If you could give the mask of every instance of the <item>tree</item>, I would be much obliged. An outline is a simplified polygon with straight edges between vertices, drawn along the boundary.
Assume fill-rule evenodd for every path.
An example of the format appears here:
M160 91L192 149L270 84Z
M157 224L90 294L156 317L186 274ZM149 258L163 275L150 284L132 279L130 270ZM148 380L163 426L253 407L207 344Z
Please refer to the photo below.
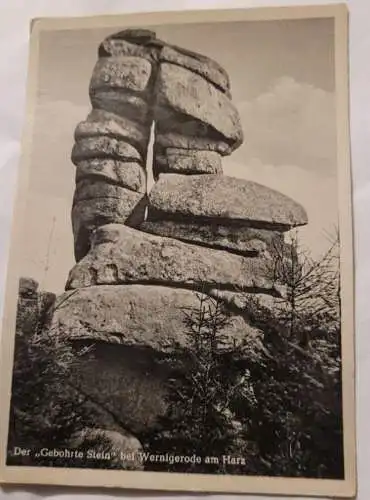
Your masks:
M251 321L263 331L266 351L263 362L254 365L251 370L253 387L257 403L251 414L245 416L251 424L250 436L257 442L260 455L260 464L256 466L261 473L274 475L339 478L343 475L341 387L340 310L339 239L335 238L321 259L314 260L301 247L297 234L293 234L289 245L282 243L274 247L272 254L272 272L275 279L284 285L282 297L274 301L274 307L266 307L259 297L248 298L246 312Z
M195 309L183 311L186 328L186 346L176 345L172 361L172 376L168 383L167 413L160 421L161 431L152 437L149 447L151 452L162 453L175 453L181 455L195 455L202 458L202 465L195 463L168 465L168 470L180 472L226 472L227 464L223 463L221 456L229 454L241 455L240 424L233 409L233 403L238 394L242 394L246 387L245 378L246 369L243 363L243 345L230 341L223 331L229 320L223 309L220 300L212 298L202 293L197 293L199 306ZM217 457L220 461L207 464L203 459L207 456ZM159 464L159 469L163 471L163 464Z

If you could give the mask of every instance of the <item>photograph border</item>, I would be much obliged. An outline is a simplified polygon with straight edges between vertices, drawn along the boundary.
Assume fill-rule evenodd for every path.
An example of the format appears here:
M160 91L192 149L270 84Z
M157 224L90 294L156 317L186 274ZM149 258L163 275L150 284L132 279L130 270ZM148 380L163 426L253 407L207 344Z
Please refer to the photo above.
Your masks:
M354 252L351 163L350 152L348 31L349 12L346 4L229 9L153 12L132 14L54 18L38 18L31 21L29 51L26 108L16 195L14 203L11 238L3 311L1 345L0 397L3 403L0 433L0 483L122 488L143 490L177 492L235 493L318 496L354 497L357 489L356 470L355 352L354 289ZM335 73L339 225L340 237L341 298L342 302L341 319L344 464L345 475L343 480L289 478L284 477L190 474L141 471L96 470L43 467L7 466L6 459L16 315L20 259L25 250L22 246L24 217L26 206L26 196L30 175L29 162L31 155L38 81L39 47L40 34L44 31L101 28L123 29L133 25L149 26L166 24L205 23L304 19L335 18Z

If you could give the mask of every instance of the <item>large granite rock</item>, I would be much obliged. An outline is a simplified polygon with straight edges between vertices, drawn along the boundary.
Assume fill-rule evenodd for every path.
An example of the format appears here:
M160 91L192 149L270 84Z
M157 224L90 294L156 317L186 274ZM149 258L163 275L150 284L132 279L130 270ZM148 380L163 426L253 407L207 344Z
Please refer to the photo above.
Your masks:
M89 180L91 182L98 180L113 184L141 193L146 193L146 185L147 177L144 169L138 162L124 162L116 160L106 159L93 159L79 162L76 168L76 184L79 184L80 182Z
M81 161L99 158L105 159L105 158L118 160L121 161L132 161L142 163L143 160L141 155L137 149L127 142L105 136L100 136L96 137L91 137L78 140L74 145L72 152L72 161L76 164Z
M129 143L137 149L143 157L146 157L146 150L148 145L150 129L149 128L130 119L124 116L119 116L107 111L97 109L93 109L89 114L86 119L78 124L75 130L74 137L76 141L87 138L103 136L108 136L119 140L123 140Z
M172 173L185 175L200 174L217 174L221 175L223 173L220 154L214 151L171 148L166 148L161 152L156 150L153 165L153 175L156 181L161 173Z
M205 137L190 135L185 135L184 133L174 132L172 126L173 122L168 121L157 123L155 130L155 143L161 148L172 148L194 150L203 150L214 151L223 156L231 155L232 150L228 143L223 140L219 140ZM192 131L194 133L194 126Z
M203 175L185 176L173 174L162 174L152 189L149 195L149 219L178 218L190 217L192 221L199 218L229 223L244 221L246 225L263 228L274 228L278 230L285 230L307 223L307 215L303 207L290 198L276 191L257 183L227 176L211 175Z
M90 248L90 241L91 235L96 228L102 225L113 223L126 224L135 226L139 224L144 220L146 203L146 197L142 194L121 187L120 196L91 197L90 199L86 199L76 200L72 209L72 225L74 237L75 257L77 261L86 255Z
M201 76L224 92L229 94L230 88L230 81L227 72L214 60L201 54L176 46L168 44L161 40L157 39L156 33L150 30L136 29L138 30L128 29L109 36L100 44L98 53L99 57L122 56L128 56L141 57L147 59L152 62L168 62L188 69Z
M140 229L150 233L159 235L209 247L223 249L244 255L248 255L263 254L272 249L283 239L283 235L275 231L260 229L237 225L224 225L205 221L202 223L171 220L155 220L153 221L145 221L140 225Z
M152 71L152 66L150 62L141 57L127 56L120 55L119 57L107 57L101 58L96 62L91 79L90 84L90 89L114 88L134 92L144 92L148 87Z
M199 309L199 298L202 294L186 289L152 285L104 285L84 288L66 292L58 298L53 316L52 329L64 338L71 340L102 342L118 344L139 349L153 349L156 353L167 354L174 353L176 346L186 347L187 343L186 333L187 329L186 319L190 313L196 315ZM229 340L229 345L247 339L255 341L260 337L261 332L249 326L242 317L229 315L229 323L223 328L221 333Z
M90 89L89 93L92 106L95 109L102 110L116 114L119 116L124 116L134 121L136 121L148 127L150 127L153 118L152 113L152 108L148 104L144 95L140 95L123 92L117 89L112 88L110 89Z
M110 224L99 228L92 235L90 252L72 268L66 285L67 289L87 287L94 285L142 283L153 284L170 284L174 286L201 289L205 286L227 289L238 289L251 291L264 290L269 293L276 293L268 260L264 258L239 256L224 251L207 248L182 242L178 240L156 236L120 224Z
M243 140L243 134L239 114L229 98L222 92L197 74L174 64L162 63L158 75L156 85L157 99L156 104L155 119L159 121L168 121L169 117L175 115L175 121L181 120L181 115L194 119L207 126L207 136L211 138L222 139L233 149L239 147Z
M78 358L71 374L75 384L95 401L114 415L124 428L140 436L140 432L146 432L156 426L158 416L164 413L166 407L165 398L167 381L172 369L176 346L188 346L186 334L188 330L186 319L190 313L196 315L199 310L199 300L193 291L167 287L143 285L97 286L70 291L59 297L55 309L51 327L54 334L72 342L79 348L83 346L92 346L84 356ZM220 332L229 342L225 348L236 342L245 341L248 354L258 356L263 348L262 343L262 333L257 329L251 327L241 316L229 314L229 321Z

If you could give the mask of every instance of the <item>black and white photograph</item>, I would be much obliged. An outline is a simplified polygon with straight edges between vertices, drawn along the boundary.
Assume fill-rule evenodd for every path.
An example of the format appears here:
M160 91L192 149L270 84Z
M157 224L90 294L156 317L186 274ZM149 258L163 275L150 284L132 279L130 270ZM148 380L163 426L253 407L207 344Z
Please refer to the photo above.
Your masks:
M8 310L4 322L10 348L7 427L3 433L4 471L12 470L15 477L44 482L38 469L50 468L50 477L62 470L71 474L73 485L100 473L98 481L127 484L125 473L131 486L147 488L144 477L168 479L167 489L187 489L187 483L202 477L201 491L268 491L270 481L281 480L281 492L351 493L354 484L352 354L353 345L351 261L350 178L346 155L345 60L346 9L336 7L314 11L288 9L264 16L209 18L166 21L166 16L114 20L34 21L30 29L31 53L27 134L18 213L13 268L9 275ZM312 481L307 488L289 479Z

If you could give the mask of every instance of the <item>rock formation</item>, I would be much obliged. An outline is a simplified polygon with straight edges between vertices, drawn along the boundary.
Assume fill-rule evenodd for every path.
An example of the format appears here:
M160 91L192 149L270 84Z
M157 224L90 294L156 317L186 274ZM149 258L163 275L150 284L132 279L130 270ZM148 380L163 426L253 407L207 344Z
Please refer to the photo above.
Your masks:
M185 327L182 310L197 309L196 293L207 294L224 302L230 322L224 334L231 342L241 338L251 343L250 353L262 350L262 333L250 324L243 312L246 297L260 294L272 308L282 291L272 272L274 246L284 242L284 233L307 222L306 212L299 204L278 192L253 182L223 175L222 157L231 154L244 140L239 114L232 100L231 86L227 72L212 59L163 42L152 31L136 29L117 33L102 41L90 84L91 113L76 129L72 160L76 166L76 189L73 201L72 214L76 262L68 277L65 294L57 299L51 329L72 342L95 343L94 352L79 360L72 375L80 386L121 422L124 430L137 436L155 427L157 417L165 411L165 381L170 374L162 360L171 355L173 343L185 343ZM151 169L156 182L147 196L147 168ZM148 156L151 137L153 157Z

